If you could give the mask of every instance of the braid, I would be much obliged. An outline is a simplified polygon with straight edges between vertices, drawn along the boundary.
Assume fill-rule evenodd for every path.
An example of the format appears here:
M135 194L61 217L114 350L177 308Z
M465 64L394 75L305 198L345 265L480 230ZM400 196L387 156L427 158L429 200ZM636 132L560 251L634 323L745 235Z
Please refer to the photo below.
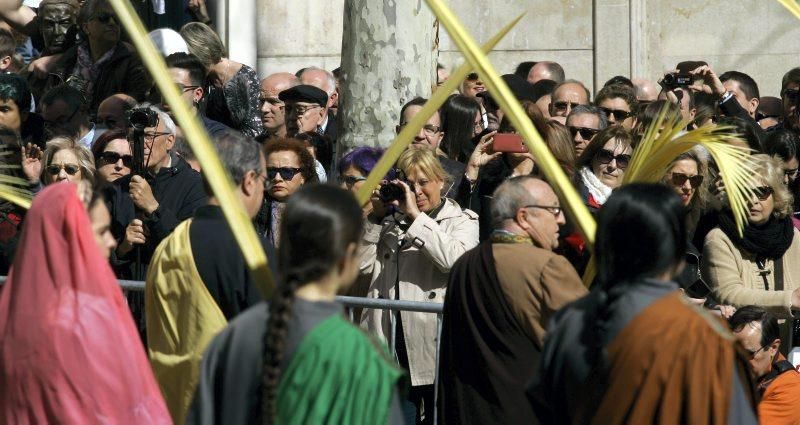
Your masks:
M267 425L276 422L277 407L276 403L278 386L280 381L281 369L281 364L284 354L289 321L294 300L294 293L300 283L297 279L288 279L282 289L276 293L270 305L270 313L264 340L265 348L263 357L262 398L262 409L263 423Z

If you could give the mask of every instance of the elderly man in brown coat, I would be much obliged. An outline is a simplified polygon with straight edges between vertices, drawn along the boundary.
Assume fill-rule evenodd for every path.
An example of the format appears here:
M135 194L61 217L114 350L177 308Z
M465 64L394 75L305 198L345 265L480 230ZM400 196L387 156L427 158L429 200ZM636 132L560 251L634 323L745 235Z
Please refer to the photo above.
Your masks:
M533 377L549 319L561 307L587 293L577 273L565 258L552 252L558 245L559 226L566 222L557 197L550 186L542 180L527 176L510 178L494 191L491 207L493 229L490 239L463 255L452 269L445 302L440 354L439 419L443 424L494 423L536 423L536 417L524 394L525 387Z

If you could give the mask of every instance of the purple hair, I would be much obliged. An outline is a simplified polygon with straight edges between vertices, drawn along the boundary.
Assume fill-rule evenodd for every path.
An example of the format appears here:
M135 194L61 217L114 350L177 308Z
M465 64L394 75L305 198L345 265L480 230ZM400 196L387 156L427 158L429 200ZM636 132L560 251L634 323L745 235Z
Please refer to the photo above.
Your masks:
M368 175L374 167L384 152L385 149L362 146L354 149L346 154L339 163L339 173L342 174L351 166L357 169L364 176Z

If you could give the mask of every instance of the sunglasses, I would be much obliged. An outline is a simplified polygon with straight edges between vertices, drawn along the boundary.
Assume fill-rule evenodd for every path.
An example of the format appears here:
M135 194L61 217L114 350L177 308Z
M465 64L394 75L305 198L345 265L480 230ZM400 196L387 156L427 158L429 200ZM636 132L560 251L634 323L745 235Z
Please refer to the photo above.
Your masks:
M800 90L794 89L788 89L784 91L784 93L785 97L789 100L793 102L796 102L799 98L800 100Z
M120 155L119 153L111 151L106 151L101 153L100 157L105 163L110 164L116 164L121 158L125 167L131 168L133 163L133 159L132 155Z
M618 169L625 169L629 164L632 155L624 154L615 155L610 151L605 149L601 149L595 156L595 158L599 163L604 164L608 164L615 160Z
M761 186L753 189L754 196L755 195L758 199L758 200L763 201L767 200L773 193L773 189L769 186Z
M593 138L599 131L598 129L592 129L583 127L579 127L569 126L568 128L573 139L579 133L584 140L589 140Z
M563 111L567 109L568 108L573 109L581 104L563 101L558 101L553 103L553 105L556 110Z
M110 23L112 21L117 22L117 18L114 14L106 13L100 13L102 14L95 15L92 19L96 20L104 24Z
M609 118L613 115L614 120L620 122L618 121L623 121L629 117L632 116L632 112L622 110L606 108L601 106L600 108Z
M284 181L288 181L292 180L294 176L302 170L300 168L286 167L267 167L267 175L268 179L273 180L279 174Z
M64 169L68 175L73 176L80 171L80 167L75 164L63 164L59 165L55 164L50 164L45 169L47 173L54 176L59 174L62 169Z
M701 175L688 176L688 175L681 173L673 173L671 178L673 185L680 187L684 185L688 179L691 187L696 189L702 184L704 177Z
M367 179L364 177L355 176L349 175L340 175L338 179L340 184L342 183L346 185L347 187L351 187L355 185L357 183L361 181L365 181Z

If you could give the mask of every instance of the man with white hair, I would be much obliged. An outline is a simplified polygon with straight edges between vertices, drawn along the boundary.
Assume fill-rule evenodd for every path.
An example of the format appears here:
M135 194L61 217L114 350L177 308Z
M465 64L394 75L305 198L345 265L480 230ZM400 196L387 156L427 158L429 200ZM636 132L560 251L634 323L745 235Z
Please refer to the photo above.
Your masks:
M134 270L135 266L134 246L141 246L141 265L147 265L157 245L182 221L193 216L196 209L201 206L206 205L207 201L200 174L192 169L185 161L173 152L176 134L176 125L166 112L152 105L145 104L139 106L155 112L158 117L156 126L144 128L144 154L145 176L130 174L117 180L113 183L111 198L112 232L118 241L118 246L112 258L119 278L132 278L134 274L143 279L144 270Z
M319 126L321 134L328 137L331 141L333 147L335 148L337 137L337 126L336 117L330 109L337 101L338 95L336 88L336 79L332 73L320 68L314 67L309 67L304 69L299 76L300 84L313 86L325 91L328 96L328 100L324 112L326 117Z

